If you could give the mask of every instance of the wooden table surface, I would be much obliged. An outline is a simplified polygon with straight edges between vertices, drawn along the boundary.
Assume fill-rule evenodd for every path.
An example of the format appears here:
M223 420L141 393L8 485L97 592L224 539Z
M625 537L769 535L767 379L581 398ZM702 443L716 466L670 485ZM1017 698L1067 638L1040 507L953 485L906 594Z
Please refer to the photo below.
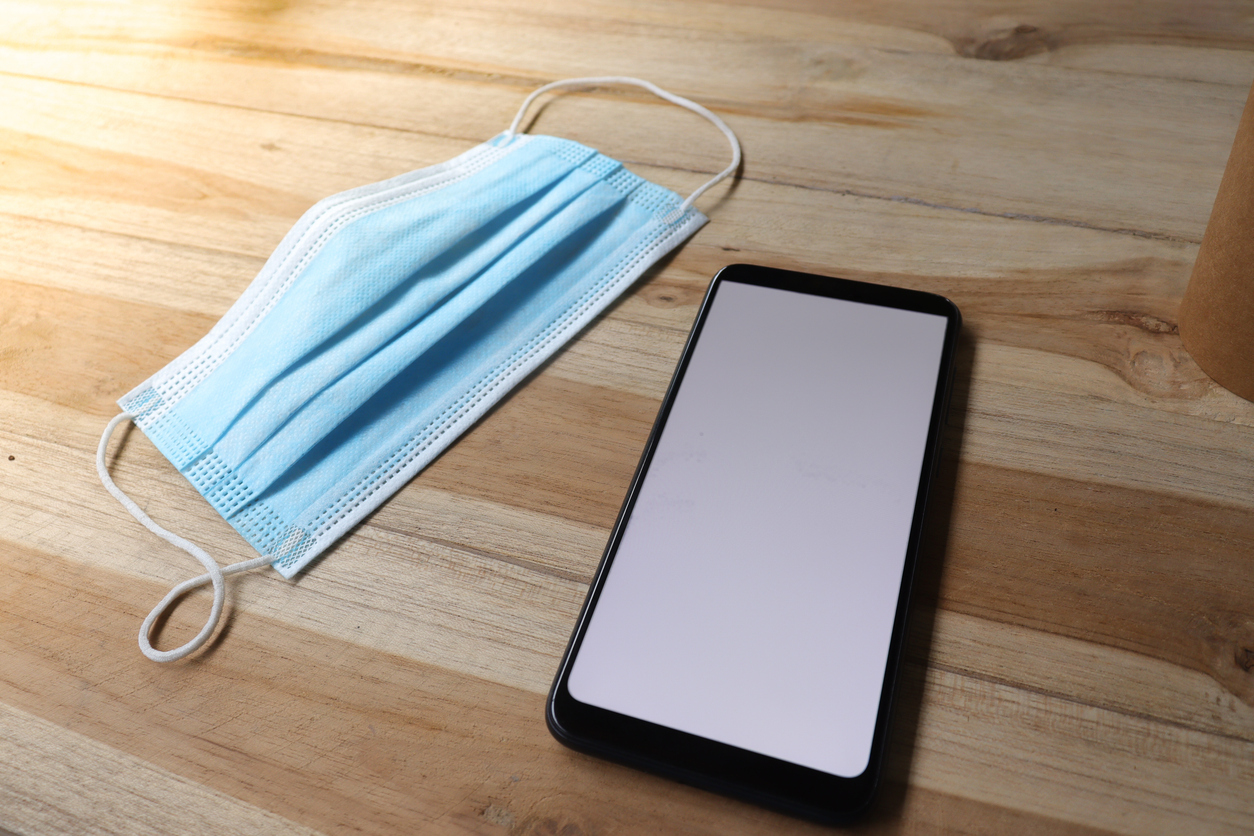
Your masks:
M0 0L0 834L515 833L822 833L822 828L566 751L543 726L543 699L705 285L723 264L750 262L920 288L952 297L966 316L951 431L920 578L886 783L864 833L1254 833L1254 406L1211 383L1182 349L1174 322L1254 71L1254 6L1177 0L771 0L599 2L344 0ZM139 621L171 585L199 571L190 559L140 528L96 480L94 450L118 398L197 340L239 295L298 216L320 197L447 159L504 130L527 92L548 80L581 75L638 75L711 107L741 136L743 175L700 200L712 221L438 460L293 583L268 569L228 580L229 614L212 645L181 664L153 664L135 646ZM685 193L726 164L725 141L702 120L632 89L554 96L533 129L589 143L651 179ZM114 477L159 522L207 548L223 565L255 554L137 430L112 457ZM159 647L183 643L209 608L204 592L187 597L161 632Z

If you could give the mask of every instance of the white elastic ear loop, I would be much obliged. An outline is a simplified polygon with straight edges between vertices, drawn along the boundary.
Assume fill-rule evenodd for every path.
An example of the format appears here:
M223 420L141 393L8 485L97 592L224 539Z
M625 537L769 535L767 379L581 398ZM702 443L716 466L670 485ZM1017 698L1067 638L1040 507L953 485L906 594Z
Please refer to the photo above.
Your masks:
M728 140L732 151L732 161L729 166L690 194L673 216L677 217L687 210L706 191L733 174L741 163L741 148L737 137L721 119L702 105L664 90L648 81L631 77L588 77L559 80L545 85L535 90L527 97L506 133L511 138L517 134L526 113L534 101L541 95L553 89L573 87L589 87L618 84L638 86L665 100L696 113L709 121L723 133Z
M224 576L265 565L273 559L265 556L241 562L222 568L202 549L189 541L166 530L157 524L133 501L115 485L107 470L106 457L109 439L118 425L124 421L134 419L130 413L123 412L111 420L104 430L97 452L97 468L99 476L106 489L143 525L159 537L192 555L205 567L208 573L183 582L173 588L149 614L142 623L138 638L140 649L149 659L159 662L168 662L183 658L201 647L213 633L220 619L225 600ZM159 651L152 647L149 636L154 623L173 601L186 592L208 582L213 584L213 603L209 617L202 629L193 639L180 647L169 651Z

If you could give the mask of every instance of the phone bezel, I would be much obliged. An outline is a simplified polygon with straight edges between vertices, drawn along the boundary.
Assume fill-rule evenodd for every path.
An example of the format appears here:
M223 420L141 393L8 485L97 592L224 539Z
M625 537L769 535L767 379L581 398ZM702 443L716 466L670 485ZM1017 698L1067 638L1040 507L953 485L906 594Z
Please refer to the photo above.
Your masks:
M739 263L723 268L711 281L633 477L546 702L546 722L552 734L568 747L823 823L843 823L854 818L868 807L879 782L929 490L938 465L961 317L957 307L945 297L925 292ZM718 289L728 281L939 315L947 322L912 521L868 767L862 774L848 779L587 704L574 699L567 686L571 666L579 648L671 408Z

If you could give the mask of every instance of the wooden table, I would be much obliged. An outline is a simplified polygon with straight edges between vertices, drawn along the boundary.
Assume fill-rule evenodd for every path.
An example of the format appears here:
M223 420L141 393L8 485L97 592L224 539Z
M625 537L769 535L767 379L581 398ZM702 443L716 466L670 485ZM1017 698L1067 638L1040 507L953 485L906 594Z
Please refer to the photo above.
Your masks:
M863 831L925 833L1251 833L1254 822L1254 406L1211 383L1181 348L1174 321L1254 70L1254 24L1248 4L1063 0L632 2L225 0L0 0L0 834L507 833L818 833L821 828L569 752L549 737L541 715L546 691L706 282L719 267L738 260L921 288L952 297L967 319L942 488L925 550L887 782ZM715 109L738 133L746 150L742 176L701 199L711 222L444 455L294 583L266 570L229 580L230 612L212 646L180 664L152 664L135 647L139 620L170 586L198 571L188 558L142 530L96 481L94 449L116 399L202 336L246 286L284 233L317 198L450 158L503 130L528 91L554 78L606 74L639 75ZM628 88L554 97L533 128L594 145L646 177L685 193L726 164L724 140L697 117ZM230 563L255 554L139 433L129 433L111 461L116 480L155 518ZM159 646L173 647L200 627L209 596L186 598L162 630Z

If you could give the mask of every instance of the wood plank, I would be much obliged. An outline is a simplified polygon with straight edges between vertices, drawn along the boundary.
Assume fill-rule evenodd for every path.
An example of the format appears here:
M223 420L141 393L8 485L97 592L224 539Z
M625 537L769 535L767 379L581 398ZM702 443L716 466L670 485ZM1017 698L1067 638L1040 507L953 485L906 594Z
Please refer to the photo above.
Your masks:
M58 405L101 414L118 411L110 403L162 366L193 342L186 335L209 330L214 320L199 314L172 316L169 309L0 280L0 291L9 301L0 313L0 347L7 361L0 368L0 389L47 400Z
M912 762L911 780L931 789L961 793L997 806L1013 798L1016 808L1050 818L1102 827L1127 834L1174 834L1182 832L1248 833L1248 801L1254 782L1254 743L1207 736L1065 700L1018 691L937 670L929 675L928 693L936 698L923 707L922 730Z
M682 821L695 833L723 833L735 821L783 832L819 832L810 826L565 751L547 736L540 715L540 697L410 661L239 610L229 625L232 652L203 655L189 666L155 668L134 653L125 625L139 614L126 603L137 591L157 594L153 585L34 552L20 557L9 547L1 582L6 665L0 684L7 704L300 824L332 833L359 828L390 832L420 824L442 830L483 819L512 820L517 830L574 823L582 827L664 828L677 804L688 810ZM1085 821L1110 832L1171 832L1187 813L1209 832L1223 832L1241 816L1234 804L1251 785L1253 743L1181 728L941 669L927 675L918 742L903 741L913 784L950 798L948 815L970 807L962 798L998 808L1008 801L1043 823ZM1114 798L1106 788L1113 777L1118 786L1174 786L1169 796ZM891 807L904 803L890 791L882 802ZM272 705L263 723L253 708ZM980 622L968 620L952 626L978 629ZM1137 748L1123 748L1130 729Z
M216 792L124 752L0 702L0 762L22 766L8 771L9 777L0 789L0 807L4 821L24 833L148 834L166 836L171 833L196 834L312 834L316 832L221 792ZM81 825L90 821L90 830Z
M1254 39L1254 26L1237 8L1198 6L1185 0L1105 3L1097 14L1091 4L1076 0L1040 4L1026 0L982 0L972 3L935 5L915 0L892 0L880 3L857 2L836 7L818 0L730 0L735 4L788 9L904 26L944 37L962 55L987 61L1010 61L1079 44L1130 43L1205 44L1246 49Z
M977 352L966 419L971 444L963 446L966 454L977 461L1088 480L1099 485L1114 484L1195 498L1207 498L1249 507L1251 476L1243 458L1254 437L1254 421L1239 400L1210 383L1197 386L1198 402L1157 399L1152 404L1108 370L1087 362L994 345L982 345ZM1146 362L1140 367L1146 378L1173 372L1169 365ZM1216 427L1210 404L1223 412L1240 413L1242 417ZM1132 420L1141 428L1138 438L1125 438L1121 431ZM986 367L983 357L998 357ZM996 404L990 414L985 404Z
M384 125L482 141L500 131L528 88L555 77L602 74L606 64L660 81L683 78L686 92L715 105L734 102L735 124L751 153L745 178L842 189L853 194L911 200L961 211L1142 232L1198 242L1250 80L1148 77L1132 88L1120 76L1076 66L965 60L933 36L922 37L905 18L862 26L826 15L730 6L689 11L645 4L569 7L507 2L432 8L377 0L349 14L317 3L284 10L288 25L280 42L266 26L225 13L200 18L151 20L152 9L139 11L132 33L107 30L120 44L138 38L130 56L97 51L82 61L73 46L92 34L67 32L64 21L33 19L31 37L41 39L38 51L15 46L5 69L32 66L55 77L266 110L379 125L378 99L394 103ZM601 94L586 107L556 104L546 110L541 129L611 143L607 153L641 164L713 171L720 151L717 135L639 94ZM1170 7L1179 19L1150 24L1143 37L1159 37L1154 28L1203 41L1214 23L1180 5ZM688 125L694 142L659 149L648 128L659 120ZM682 42L657 41L661 21L687 26ZM345 74L344 56L366 56L375 60ZM621 30L623 20L652 35L647 44ZM59 60L48 60L48 41L68 43ZM451 79L430 77L435 66L460 68ZM1187 124L1167 117L1186 102L1191 114ZM616 33L588 50L587 32ZM286 81L268 71L279 59L290 67ZM501 67L496 58L507 43L514 65ZM728 69L748 65L760 69L751 79ZM1060 43L1100 44L1106 39L1081 36ZM1071 104L1078 96L1093 110L1077 111ZM1160 196L1173 186L1176 198L1166 203ZM1073 7L1063 17L1089 17ZM616 125L610 136L594 127ZM195 68L203 59L221 67Z
M749 181L735 187L735 197L708 207L715 219L692 243L718 255L711 266L751 255L847 275L874 274L884 277L1006 277L1007 283L1023 281L1042 268L1041 254L1049 254L1049 267L1037 289L1050 279L1070 279L1059 284L1059 293L1096 274L1121 273L1155 264L1154 272L1163 275L1166 265L1174 265L1173 286L1182 289L1195 248L1192 243L1152 240L1024 218L1003 218L930 207L887 197L863 197L836 190L804 190ZM415 142L412 135L371 130L376 146L386 133L388 154L344 177L342 172L354 170L349 160L336 160L337 176L308 187L319 178L291 153L245 165L242 174L255 179L210 190L211 200L180 204L177 213L161 207L162 197L150 183L124 196L125 211L100 212L97 198L68 192L49 198L21 198L26 216L149 238L153 227L161 228L161 239L191 246L225 248L264 258L301 211L318 197L406 170L415 162L436 162L468 148L468 144L443 142L426 157L405 154ZM147 100L132 95L94 92L90 96L50 82L22 82L25 94L15 100L12 119L39 122L65 110L84 115L79 126L49 126L50 137L38 139L42 173L80 166L70 135L90 134L93 146L81 153L104 156L91 165L107 169L128 140L124 129L109 135L110 111L137 107ZM219 107L177 103L184 115L165 126L145 125L146 131L181 141L191 125L229 121ZM204 147L193 146L170 162L179 175L169 177L171 191L189 168L206 165L215 155ZM285 117L266 117L287 124L289 130L317 128L327 144L353 143L341 128ZM303 198L288 196L276 203L265 196L279 193L298 179L307 193ZM231 149L226 156L239 157L237 141L210 132L208 144ZM792 206L789 224L761 224L780 205ZM883 245L885 230L891 230L898 245L887 250ZM1002 245L1011 233L1020 243L1012 249ZM33 112L50 102L52 107L44 117ZM251 117L231 108L231 116Z
M1189 670L1186 666L1161 661L1142 651L1124 650L1087 639L1082 640L1005 621L973 617L957 611L943 610L937 612L927 648L915 646L913 653L919 667L925 662L934 668L1111 711L1247 742L1254 742L1254 704L1232 692L1206 671Z
M1210 676L1231 695L1254 706L1254 675L1249 662L1254 636L1249 604L1254 594L1244 560L1254 551L1254 524L1247 508L1188 500L1151 491L1093 485L1087 481L977 465L964 465L953 507L939 599L943 608L1152 656Z
M10 215L0 215L0 278L67 292L107 297L123 302L141 301L164 308L212 316L214 321L231 305L263 265L265 259L183 244L171 244L138 234L109 233L85 227Z

